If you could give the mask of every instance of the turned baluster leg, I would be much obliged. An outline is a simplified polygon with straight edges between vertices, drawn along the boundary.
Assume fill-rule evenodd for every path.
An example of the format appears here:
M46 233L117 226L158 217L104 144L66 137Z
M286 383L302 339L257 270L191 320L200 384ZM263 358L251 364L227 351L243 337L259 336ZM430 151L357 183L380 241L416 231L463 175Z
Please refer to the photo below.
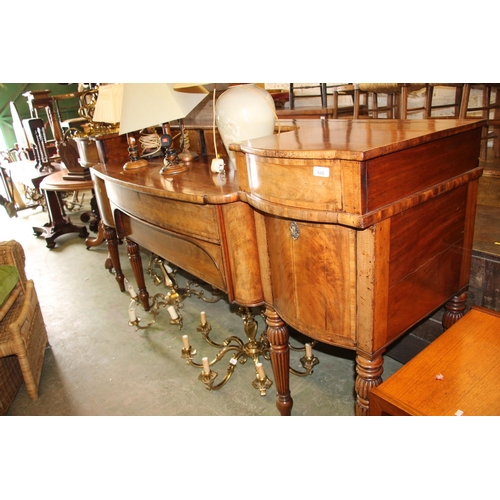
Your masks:
M149 295L146 288L142 264L142 260L140 254L139 246L134 242L128 238L126 238L127 251L131 265L136 281L138 288L138 295L141 302L143 306L145 311L149 311L150 307L149 302Z
M368 415L369 405L369 396L371 389L378 386L382 382L383 364L384 360L381 354L372 359L367 358L365 355L358 352L356 359L356 368L357 376L355 384L355 388L357 397L356 404L356 415L360 416L364 416Z
M443 329L446 330L449 328L461 318L463 317L465 311L467 298L467 293L463 293L460 295L454 297L448 301L445 305L445 311L443 315L442 321Z
M287 327L276 312L272 309L267 307L265 312L267 327L267 334L271 349L270 355L277 392L276 406L282 416L290 416L293 404L293 401L290 395L289 384L289 366L290 360L289 343L289 333Z
M111 261L111 265L115 270L115 278L119 285L120 291L125 292L124 277L122 270L119 257L118 244L118 240L116 232L114 228L104 225L103 224L104 236L107 245L108 251ZM105 268L109 269L108 263Z

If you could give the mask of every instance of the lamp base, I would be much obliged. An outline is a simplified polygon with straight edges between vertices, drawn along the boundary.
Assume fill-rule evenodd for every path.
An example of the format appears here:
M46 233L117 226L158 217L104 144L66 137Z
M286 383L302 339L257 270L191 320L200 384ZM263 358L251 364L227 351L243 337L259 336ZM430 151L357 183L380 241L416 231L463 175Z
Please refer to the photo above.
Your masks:
M188 150L189 151L184 151L178 155L179 159L183 162L187 162L188 163L194 161L196 161L199 157L199 155L195 152L190 151Z
M67 175L63 175L63 180L74 181L84 181L91 180L91 176L90 169L88 168L82 168L82 172L74 172L68 171Z
M148 161L144 159L139 159L134 161L130 161L124 164L123 169L126 170L133 170L142 168L148 166Z
M160 174L164 174L167 175L171 174L172 175L187 171L189 167L186 163L180 162L176 162L178 163L172 163L168 165L166 165L160 170Z

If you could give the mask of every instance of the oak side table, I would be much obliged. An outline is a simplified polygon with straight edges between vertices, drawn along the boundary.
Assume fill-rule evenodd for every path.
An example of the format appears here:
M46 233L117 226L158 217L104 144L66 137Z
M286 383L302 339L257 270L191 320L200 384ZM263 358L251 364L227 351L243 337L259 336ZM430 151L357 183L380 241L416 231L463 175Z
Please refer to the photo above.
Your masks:
M473 306L469 312L414 358L370 393L370 415L419 416L485 416L500 415L500 366L496 357L500 344L500 313L481 307Z

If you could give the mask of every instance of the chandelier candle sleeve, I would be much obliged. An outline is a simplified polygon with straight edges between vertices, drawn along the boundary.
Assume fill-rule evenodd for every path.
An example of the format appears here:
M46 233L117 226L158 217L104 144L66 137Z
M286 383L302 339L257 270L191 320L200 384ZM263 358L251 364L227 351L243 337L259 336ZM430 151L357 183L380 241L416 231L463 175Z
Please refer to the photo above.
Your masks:
M137 296L137 294L134 288L130 282L125 278L125 283L129 293L132 298L136 298Z
M305 351L307 359L312 357L312 348L311 344L307 343L305 345Z
M203 373L207 375L211 374L210 373L210 369L209 362L207 357L203 357L202 359L203 369Z
M132 300L129 306L128 312L129 314L129 321L133 323L134 322L137 320L135 309L136 309L136 302L133 300Z
M256 367L258 375L261 380L264 380L266 377L264 369L262 363L258 362L260 363L256 363Z
M167 309L172 319L174 320L178 318L178 315L174 307L174 306L170 305Z
M202 326L205 326L206 324L206 312L202 311L201 313L200 311L200 322Z
M183 346L185 350L189 350L189 340L188 335L183 335L182 338Z

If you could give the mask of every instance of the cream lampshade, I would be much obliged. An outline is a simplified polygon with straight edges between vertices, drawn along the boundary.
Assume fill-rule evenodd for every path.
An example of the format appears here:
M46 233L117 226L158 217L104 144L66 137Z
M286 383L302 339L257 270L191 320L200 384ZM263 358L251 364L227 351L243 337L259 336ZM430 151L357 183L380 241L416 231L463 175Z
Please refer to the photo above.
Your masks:
M207 95L208 91L200 93L174 91L174 84L156 83L154 84L123 84L123 92L120 125L120 134L136 131L141 129L166 123L186 117Z
M123 84L109 84L107 85L101 85L99 88L98 96L94 111L93 120L96 122L119 124L121 117L121 106L123 95Z
M101 87L94 115L94 120L114 123L119 122L119 134L127 134L147 128L166 124L171 121L182 119L194 109L207 95L208 91L199 88L199 92L178 92L174 90L174 83L129 83L123 84L105 85ZM124 165L124 169L140 168L147 165L147 160L139 157L135 138L129 135L128 142L131 161ZM100 106L101 97L103 101Z

